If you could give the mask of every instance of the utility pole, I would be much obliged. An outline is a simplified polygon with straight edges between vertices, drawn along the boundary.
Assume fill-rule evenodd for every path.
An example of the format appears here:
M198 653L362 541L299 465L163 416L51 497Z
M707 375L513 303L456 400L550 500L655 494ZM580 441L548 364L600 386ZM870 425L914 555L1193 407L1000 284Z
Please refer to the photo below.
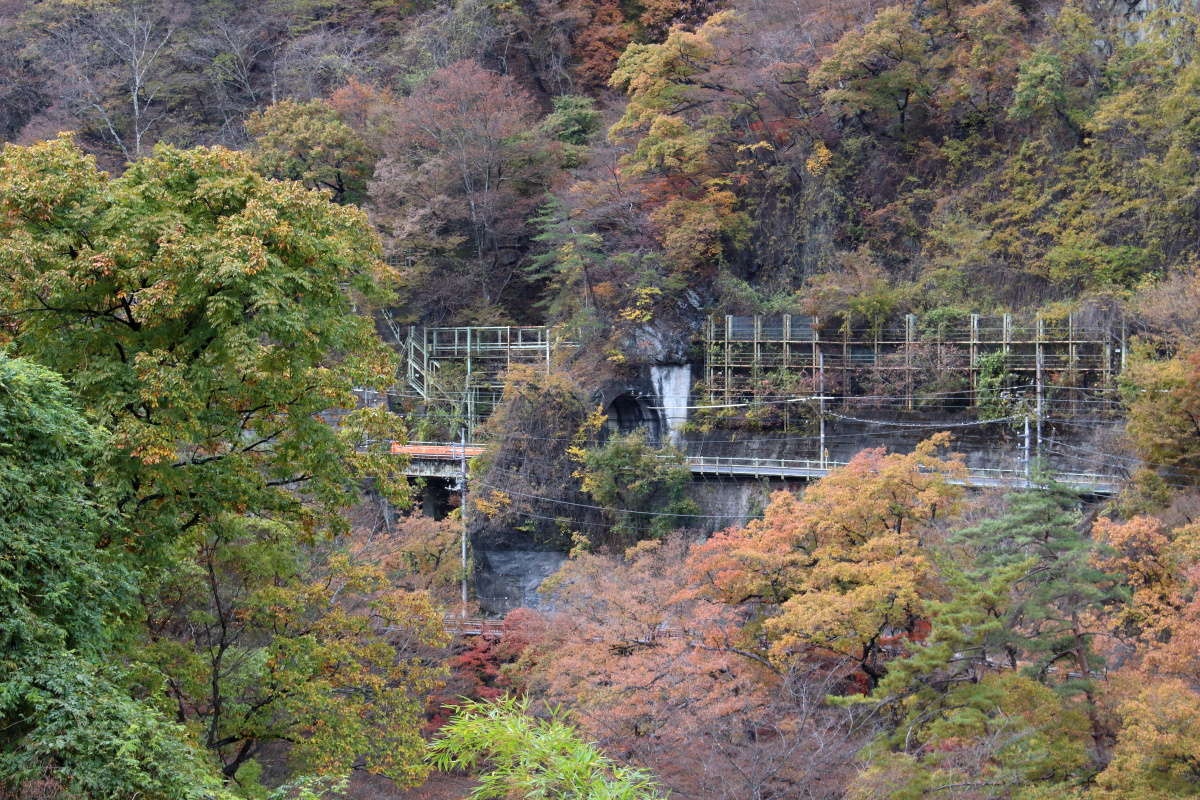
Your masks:
M468 559L467 552L468 548L467 487L467 429L465 425L461 430L460 473L459 487L460 491L460 507L461 529L460 541L461 557L461 598L460 617L466 619L468 596L468 584L467 579Z
M818 392L819 396L819 467L824 470L826 464L825 429L826 425L825 414L825 379L823 351L817 350L819 382Z
M1026 489L1030 485L1031 473L1031 431L1030 418L1027 413L1024 417L1024 470Z
M1039 330L1037 350L1035 359L1036 377L1036 404L1035 408L1036 428L1036 449L1037 457L1041 459L1042 437L1043 403L1044 394L1043 377L1044 364L1043 349L1041 345L1041 320L1039 320Z

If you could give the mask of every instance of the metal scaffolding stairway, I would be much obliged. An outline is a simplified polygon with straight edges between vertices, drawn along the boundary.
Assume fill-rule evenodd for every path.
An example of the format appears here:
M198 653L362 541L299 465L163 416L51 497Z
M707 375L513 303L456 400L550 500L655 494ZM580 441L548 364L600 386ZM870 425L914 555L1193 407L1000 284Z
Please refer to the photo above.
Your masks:
M404 375L408 388L428 407L435 407L449 417L458 418L468 431L468 438L473 440L481 424L494 410L501 398L506 372L516 364L549 371L555 350L572 344L560 338L553 329L546 326L434 327L409 327L403 349L405 357Z

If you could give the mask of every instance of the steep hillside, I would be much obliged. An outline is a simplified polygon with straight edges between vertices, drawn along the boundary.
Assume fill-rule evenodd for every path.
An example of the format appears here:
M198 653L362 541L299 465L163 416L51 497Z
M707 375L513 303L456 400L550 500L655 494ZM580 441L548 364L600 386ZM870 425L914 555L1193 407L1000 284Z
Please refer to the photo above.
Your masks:
M0 800L318 800L457 796L579 800L1174 800L1200 794L1200 1L1164 0L0 0L0 538Z
M451 5L285 2L267 4L71 3L49 0L0 8L13 39L5 57L5 135L22 142L70 128L114 170L158 142L249 146L270 173L299 179L369 208L405 281L395 312L401 321L569 323L585 338L625 350L630 327L649 318L675 324L685 294L704 311L804 311L876 319L903 312L958 308L984 312L1038 307L1099 295L1125 296L1147 281L1189 269L1189 245L1196 240L1193 23L1186 8L1169 3L1055 4L951 1L882 8L879 3L746 2L719 9L706 3L658 2L637 6L579 0L510 4L468 0Z

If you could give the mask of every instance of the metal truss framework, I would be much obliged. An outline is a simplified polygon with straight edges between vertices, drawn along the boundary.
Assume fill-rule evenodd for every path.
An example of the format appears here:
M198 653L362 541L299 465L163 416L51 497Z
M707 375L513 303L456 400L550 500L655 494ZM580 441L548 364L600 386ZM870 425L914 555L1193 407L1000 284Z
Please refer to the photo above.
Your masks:
M1114 326L1087 325L1073 314L1057 319L973 314L954 321L934 321L907 314L899 323L869 328L834 327L816 317L794 315L709 317L704 334L705 370L704 396L709 404L768 403L779 396L777 377L786 375L807 377L812 392L850 400L866 374L886 378L909 409L921 391L920 379L932 369L960 376L964 385L962 405L976 404L981 375L996 365L996 354L1003 353L1002 368L1040 402L1043 392L1052 391L1062 401L1080 403L1098 394L1110 394L1126 359L1126 332L1123 320Z
M406 383L429 406L440 407L459 419L468 430L468 441L476 441L475 432L499 404L503 389L505 372L514 365L525 365L549 371L556 348L570 343L560 339L554 329L543 326L496 326L492 327L446 327L432 328L410 327L404 344Z

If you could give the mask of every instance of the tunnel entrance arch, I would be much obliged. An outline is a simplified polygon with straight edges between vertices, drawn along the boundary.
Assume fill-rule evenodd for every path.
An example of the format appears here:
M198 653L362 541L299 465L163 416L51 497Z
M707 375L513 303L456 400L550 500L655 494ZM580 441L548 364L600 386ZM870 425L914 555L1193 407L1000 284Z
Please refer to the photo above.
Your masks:
M658 447L661 443L662 426L659 414L651 405L648 398L629 392L624 392L613 398L608 404L605 410L607 417L604 428L605 438L632 433L636 431L643 431L649 443Z

